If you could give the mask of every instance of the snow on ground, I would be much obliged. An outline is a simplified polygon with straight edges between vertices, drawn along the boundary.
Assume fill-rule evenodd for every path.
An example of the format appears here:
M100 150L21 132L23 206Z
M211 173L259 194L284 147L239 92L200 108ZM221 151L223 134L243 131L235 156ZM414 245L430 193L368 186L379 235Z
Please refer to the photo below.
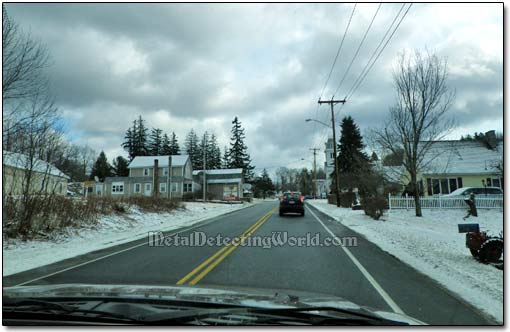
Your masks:
M334 205L327 204L326 200L310 200L309 203L351 229L363 235L369 240L381 248L435 280L473 305L482 310L500 322L503 322L503 271L489 265L485 265L476 261L465 246L465 234L458 234L457 223L479 223L480 229L494 235L498 235L503 229L503 211L499 209L478 209L478 218L472 217L463 222L462 217L466 214L466 210L442 209L424 209L422 218L414 217L414 210L392 210L383 216L382 220L376 221L365 215L363 211L355 211L345 208L338 208Z
M185 202L185 209L181 209L168 213L144 213L135 208L131 209L128 214L122 215L116 214L103 216L96 225L88 225L78 229L69 229L60 233L51 240L34 240L25 242L20 240L3 240L3 276L20 272L66 259L93 251L124 243L145 237L149 231L168 231L192 225L204 220L253 205L253 203L233 204L221 204Z

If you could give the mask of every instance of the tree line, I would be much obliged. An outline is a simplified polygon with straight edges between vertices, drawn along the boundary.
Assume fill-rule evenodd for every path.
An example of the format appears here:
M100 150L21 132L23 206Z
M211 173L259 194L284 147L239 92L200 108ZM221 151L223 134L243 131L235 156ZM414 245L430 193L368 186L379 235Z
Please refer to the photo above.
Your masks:
M244 172L245 181L253 181L253 172L254 166L251 165L251 161L245 141L245 133L241 123L237 117L233 118L229 148L225 146L222 153L219 145L217 136L213 133L208 133L207 131L200 135L192 128L185 137L182 149L177 136L175 132L167 133L163 132L160 128L148 128L144 119L140 115L126 131L122 145L129 157L129 161L132 161L136 156L177 155L186 154L189 156L193 169L203 169L205 164L206 169L235 168L242 168ZM96 168L103 179L106 173L110 174L115 173L116 175L120 172L114 172L115 167L109 165L103 153L98 159ZM124 161L117 157L117 164L121 164L123 169ZM97 173L94 169L92 173Z

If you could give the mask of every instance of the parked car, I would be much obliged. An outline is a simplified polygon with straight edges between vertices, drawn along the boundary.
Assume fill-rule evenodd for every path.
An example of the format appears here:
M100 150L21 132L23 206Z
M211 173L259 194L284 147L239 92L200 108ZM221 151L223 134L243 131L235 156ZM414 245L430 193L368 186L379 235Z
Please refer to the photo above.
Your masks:
M292 212L293 213L299 213L303 217L305 213L304 208L304 198L300 192L286 192L282 194L280 200L279 211L279 215L282 216L286 213Z
M473 193L476 195L503 195L503 191L500 188L496 187L464 187L456 190L450 193L451 194L444 195L441 197L452 197L467 196Z

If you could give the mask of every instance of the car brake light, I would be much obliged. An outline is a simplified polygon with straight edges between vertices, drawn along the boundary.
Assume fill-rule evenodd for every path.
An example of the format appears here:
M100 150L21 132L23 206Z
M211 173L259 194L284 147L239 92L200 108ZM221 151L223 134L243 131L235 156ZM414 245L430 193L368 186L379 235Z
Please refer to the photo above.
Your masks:
M282 195L280 200L281 200L282 203L284 200L284 195Z
M302 195L300 195L300 198L299 198L302 204L304 201L304 196Z

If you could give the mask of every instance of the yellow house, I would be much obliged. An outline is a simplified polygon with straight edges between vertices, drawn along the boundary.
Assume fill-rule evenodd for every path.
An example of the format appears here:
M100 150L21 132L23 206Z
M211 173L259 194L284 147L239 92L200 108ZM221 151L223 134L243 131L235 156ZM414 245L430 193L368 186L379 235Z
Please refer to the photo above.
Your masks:
M67 183L70 178L53 165L44 161L36 159L32 160L23 154L5 151L3 153L3 167L2 171L3 189L3 195L8 195L17 196L23 194L23 190L29 183L28 193L31 195L42 195L47 194L66 195L67 191Z
M497 187L503 189L503 174L502 170L503 152L503 142L493 142L449 140L450 141L434 141L421 162L421 172L418 176L420 191L425 196L446 195L459 188L466 187ZM402 191L409 182L409 177L403 166L383 167L384 172L390 181L402 184Z

